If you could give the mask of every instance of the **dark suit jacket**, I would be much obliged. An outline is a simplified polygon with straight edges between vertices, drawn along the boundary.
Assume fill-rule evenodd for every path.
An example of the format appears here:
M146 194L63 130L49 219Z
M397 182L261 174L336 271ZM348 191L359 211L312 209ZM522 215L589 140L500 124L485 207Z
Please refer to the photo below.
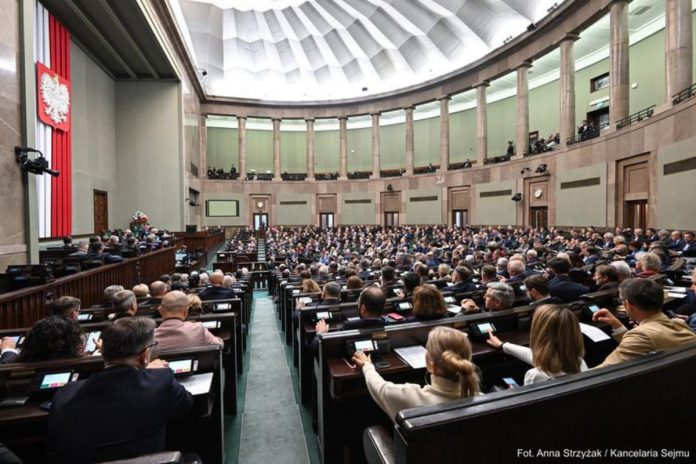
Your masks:
M476 284L467 280L466 282L458 282L454 285L450 286L445 286L442 290L447 291L457 294L476 291L477 289Z
M569 277L563 276L557 276L549 281L549 288L551 296L558 297L564 302L571 302L576 300L583 294L589 293L589 289L573 281Z
M18 354L14 352L10 351L7 351L1 355L0 358L0 364L7 364L9 363L16 362L18 357Z
M229 299L234 298L236 295L233 289L219 286L213 286L203 290L199 293L199 297L204 301L214 300Z
M47 448L48 452L48 462L78 464L130 458L165 450L166 422L171 417L186 413L193 404L192 396L177 382L169 369L138 369L128 366L113 366L93 375L87 380L70 383L56 392L48 420Z
M619 285L619 283L610 281L602 285L602 286L598 288L598 292L599 291L607 290L617 288Z

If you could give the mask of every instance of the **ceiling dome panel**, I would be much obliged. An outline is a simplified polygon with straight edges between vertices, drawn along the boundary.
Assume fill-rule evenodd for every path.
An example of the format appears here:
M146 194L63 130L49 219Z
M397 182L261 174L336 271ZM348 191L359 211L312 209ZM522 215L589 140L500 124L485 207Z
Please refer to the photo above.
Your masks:
M530 23L540 20L557 0L361 0L171 0L180 10L181 29L192 49L197 67L208 71L203 86L210 96L283 101L315 101L348 99L395 91L456 71L502 45L506 39L524 32Z

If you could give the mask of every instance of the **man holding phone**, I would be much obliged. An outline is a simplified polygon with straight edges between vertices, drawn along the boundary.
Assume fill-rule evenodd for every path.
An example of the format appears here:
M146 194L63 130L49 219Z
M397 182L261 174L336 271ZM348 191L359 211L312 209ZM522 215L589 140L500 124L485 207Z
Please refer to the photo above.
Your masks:
M685 343L696 341L696 334L682 321L678 319L671 319L662 312L664 293L661 285L649 279L635 278L626 280L620 284L619 289L620 298L628 316L639 325L629 331L608 309L600 309L593 313L593 320L611 325L613 331L612 335L619 345L598 367L603 367L642 357L651 352L675 347Z

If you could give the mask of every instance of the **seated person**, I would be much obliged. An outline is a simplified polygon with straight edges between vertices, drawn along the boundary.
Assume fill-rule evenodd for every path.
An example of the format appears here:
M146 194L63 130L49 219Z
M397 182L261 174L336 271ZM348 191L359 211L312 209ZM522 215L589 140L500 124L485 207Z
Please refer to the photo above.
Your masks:
M19 355L18 351L16 347L16 343L14 339L8 336L0 338L0 365L5 364L11 363L16 361Z
M317 282L310 278L308 279L304 279L302 282L302 286L301 293L305 294L312 293L321 293L321 288L318 284Z
M59 316L51 316L36 322L27 334L20 354L17 361L22 362L33 362L83 357L84 345L81 328L76 321Z
M420 406L431 405L478 395L480 391L478 369L471 361L472 351L468 337L463 333L450 327L436 327L429 333L426 345L426 368L431 377L432 384L422 387L416 384L396 384L384 380L374 367L369 356L362 352L357 352L352 356L356 366L362 370L370 395L380 407L393 421L399 411Z
M53 315L76 321L81 309L81 300L77 298L69 296L63 296L53 301L48 305Z
M202 301L229 299L236 297L234 290L223 286L224 280L224 275L220 272L214 272L210 277L210 282L212 286L201 291L199 295ZM203 274L201 274L201 284L203 284Z
M138 306L137 300L134 293L130 290L123 290L115 294L112 301L112 307L114 311L113 318L115 320L123 318L133 317L137 314Z
M692 272L691 279L692 284L689 288L686 293L686 297L682 299L680 307L675 311L677 315L686 316L690 316L696 312L696 269Z
M508 284L520 283L523 282L526 276L526 268L525 264L522 260L518 259L509 259L507 268L509 277L508 279L502 281Z
M501 349L507 354L513 356L534 367L526 372L524 380L525 385L535 383L568 374L588 370L583 358L584 354L584 343L578 319L570 309L550 304L546 304L535 310L532 320L530 335L530 348L502 341L490 331L487 343L494 348Z
M189 305L189 309L188 311L190 315L200 315L202 312L202 302L200 298L197 294L188 294Z
M459 265L455 268L452 274L452 281L453 285L446 287L445 290L456 294L469 292L477 290L476 285L471 281L472 271L468 267Z
M559 304L563 302L559 298L550 296L548 279L542 275L533 275L526 278L523 283L526 289L527 296L530 301L530 306L538 306L548 304Z
M664 293L661 285L649 279L632 278L622 282L619 288L619 295L628 316L639 325L629 330L607 309L600 309L594 313L593 320L608 324L612 327L613 331L612 335L619 345L598 367L603 367L633 359L639 358L651 352L675 347L682 344L696 341L696 335L680 318L670 319L662 311Z
M575 301L582 295L589 293L589 289L582 285L571 280L569 276L570 268L570 264L567 260L560 258L553 258L548 263L548 269L554 277L549 280L549 287L551 296L557 297L565 303Z
M148 297L149 295L149 287L145 284L138 284L133 287L132 290L135 295L137 299L143 299Z
M371 329L384 327L385 323L383 316L386 299L383 291L378 286L370 286L363 290L358 300L358 307L359 319L345 321L342 325L342 330ZM325 333L329 331L329 324L324 320L318 321L315 327L317 334L321 333ZM318 337L315 337L315 342L318 342Z
M151 283L149 287L149 291L150 297L148 303L155 304L161 302L162 298L167 294L168 288L167 284L160 280L158 280Z
M504 283L497 282L488 284L486 292L484 295L485 310L490 311L495 311L508 309L512 308L515 300L514 290L511 286ZM472 299L463 299L460 304L465 313L474 313L482 311Z
M193 404L192 396L176 381L172 372L164 361L150 361L152 350L157 344L154 340L155 321L140 317L119 320L104 330L102 353L105 365L102 371L92 375L86 380L69 383L56 392L48 419L47 448L48 462L79 464L132 458L165 450L166 424L171 417L186 414Z
M125 289L120 285L112 285L107 287L106 287L103 293L103 304L100 306L107 308L111 308L113 304L113 298L115 294Z
M636 273L635 277L643 278L647 278L660 273L662 266L662 261L656 253L649 252L639 254L636 263Z
M357 276L352 276L348 278L346 286L348 291L349 290L361 290L363 287L363 281Z
M82 241L78 242L78 243L76 251L72 252L67 256L74 257L85 257L88 255L89 251L89 246L88 242Z
M420 285L420 277L416 273L412 272L408 272L402 275L403 289L394 289L394 292L397 297L410 299L411 298L416 287Z
M410 322L435 319L441 318L447 315L447 305L441 292L435 287L428 284L417 286L413 294L413 304L412 315L406 318L406 322Z
M615 267L608 265L598 265L595 269L594 276L593 278L598 288L597 289L598 291L609 290L618 287L619 283L619 276L618 272Z
M118 255L114 255L104 252L103 249L104 247L102 241L94 241L90 247L90 251L87 256L88 259L99 259L103 260L107 264L114 263L118 263L123 261L122 257Z
M497 277L497 270L495 266L491 265L485 265L481 268L480 275L480 282L483 286L489 283L498 281Z
M306 304L304 302L300 302L297 306L299 308L303 308L310 309L325 306L337 305L341 303L340 298L341 287L338 283L334 282L330 282L325 284L321 294L321 298L319 302Z
M222 345L223 341L209 332L207 328L203 326L201 322L190 322L185 320L188 315L190 301L185 293L178 291L173 291L165 295L159 308L159 311L162 317L162 323L155 330L154 337L158 344L158 349L163 350L174 348L181 348L211 345Z

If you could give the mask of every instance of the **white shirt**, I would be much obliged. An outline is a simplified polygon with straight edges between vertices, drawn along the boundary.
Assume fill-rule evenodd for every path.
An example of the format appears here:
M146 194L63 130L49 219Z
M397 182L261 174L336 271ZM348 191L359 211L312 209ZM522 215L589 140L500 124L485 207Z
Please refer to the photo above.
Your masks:
M503 351L507 354L511 355L528 364L533 366L533 354L530 348L506 342L503 346ZM547 373L535 367L525 372L524 385L531 384L548 380L548 379L558 377L567 374L563 372L552 374ZM586 371L588 368L584 360L581 359L580 371Z

